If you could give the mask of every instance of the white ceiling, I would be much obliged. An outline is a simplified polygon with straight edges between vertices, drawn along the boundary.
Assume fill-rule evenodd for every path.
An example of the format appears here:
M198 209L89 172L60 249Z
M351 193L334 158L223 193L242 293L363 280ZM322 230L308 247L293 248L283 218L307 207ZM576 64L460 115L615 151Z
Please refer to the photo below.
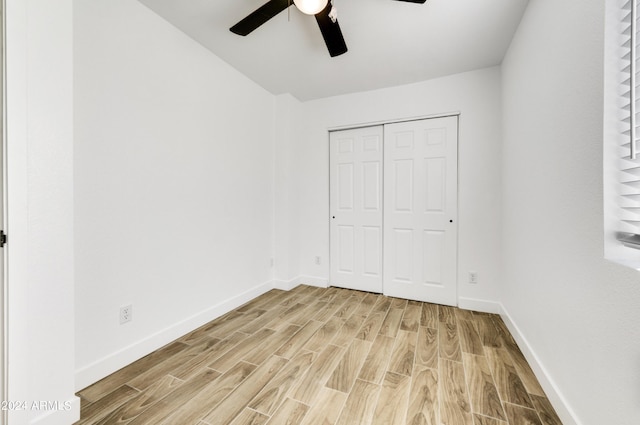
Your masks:
M230 33L229 28L267 1L265 0L139 0L221 58L273 94L290 93L301 101L410 83L500 64L529 0L428 0L424 5L391 0L334 0L339 22L349 50L345 55L330 58L314 17L302 14L293 6L245 37Z

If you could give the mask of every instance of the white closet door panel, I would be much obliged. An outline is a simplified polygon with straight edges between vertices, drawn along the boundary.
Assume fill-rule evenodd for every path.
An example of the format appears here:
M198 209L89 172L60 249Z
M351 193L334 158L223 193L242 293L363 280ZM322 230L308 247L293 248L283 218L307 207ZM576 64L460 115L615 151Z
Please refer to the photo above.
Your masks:
M443 231L423 230L422 247L422 265L421 282L425 284L434 285L442 285L443 279L443 264L446 253L446 233Z
M337 177L338 181L337 185L338 189L338 204L337 206L340 211L353 211L354 192L353 194L354 187L353 184L354 180L353 171L354 166L353 162L338 164L338 170Z
M388 257L387 262L387 266L391 265L386 276L387 280L390 276L393 281L410 283L413 278L413 254L415 251L413 237L413 229L396 228L392 229L392 234L390 242L385 249L385 253ZM391 264L388 263L391 259Z
M363 181L363 210L377 213L381 208L381 173L382 173L380 161L370 161L362 163Z
M393 176L392 190L394 203L393 208L393 212L403 212L412 213L414 205L413 194L414 196L413 185L414 182L413 177L414 174L413 159L399 159L392 162Z
M382 215L383 201L382 190L383 168L383 131L381 126L339 131L330 133L330 241L331 246L330 282L333 286L382 293Z
M424 184L425 208L425 213L436 212L444 213L446 206L446 158L426 158L424 166L425 168L426 180Z
M363 226L363 273L368 276L379 278L382 279L381 271L382 261L382 230L380 226Z
M337 228L338 238L337 267L339 272L346 273L353 273L355 268L354 265L355 253L354 249L355 245L355 239L354 226L348 225L339 225Z
M457 296L456 261L457 235L457 117L448 117L391 124L384 126L384 243L383 282L386 295L456 306Z

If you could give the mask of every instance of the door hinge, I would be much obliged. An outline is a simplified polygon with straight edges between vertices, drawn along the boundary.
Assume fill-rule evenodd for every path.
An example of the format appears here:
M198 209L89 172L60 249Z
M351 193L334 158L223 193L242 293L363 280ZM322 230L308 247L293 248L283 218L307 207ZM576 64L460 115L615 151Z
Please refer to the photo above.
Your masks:
M7 242L7 236L2 229L1 231L0 229L0 248L4 247Z

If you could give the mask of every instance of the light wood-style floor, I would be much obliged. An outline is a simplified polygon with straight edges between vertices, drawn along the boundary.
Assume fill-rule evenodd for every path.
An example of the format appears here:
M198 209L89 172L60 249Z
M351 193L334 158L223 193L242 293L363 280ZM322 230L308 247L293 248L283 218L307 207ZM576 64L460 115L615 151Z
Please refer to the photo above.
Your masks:
M529 366L499 316L343 289L300 286L291 291L273 290L156 351L78 393L82 399L81 424L257 425L261 424L346 425L371 424L396 425L562 425Z

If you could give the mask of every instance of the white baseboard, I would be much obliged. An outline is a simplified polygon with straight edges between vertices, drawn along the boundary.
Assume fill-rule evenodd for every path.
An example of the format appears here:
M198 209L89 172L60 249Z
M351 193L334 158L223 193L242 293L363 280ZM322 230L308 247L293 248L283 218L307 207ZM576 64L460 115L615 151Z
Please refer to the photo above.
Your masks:
M288 291L300 285L306 285L319 287L326 288L328 287L328 279L316 277L302 275L287 281L275 279L272 282L272 288L277 289Z
M458 307L467 310L471 310L480 312L489 313L499 314L502 312L502 308L501 304L493 301L490 301L477 299L460 297L458 300Z
M76 391L81 390L125 366L135 361L216 318L221 316L272 289L273 285L271 281L256 286L246 291L166 328L89 365L75 371L75 381Z
M80 418L80 407L81 403L79 397L75 396L65 402L59 402L57 406L57 410L50 410L38 416L29 423L33 425L68 425L77 422Z
M503 305L501 305L501 317L517 343L524 356L534 372L553 407L564 425L583 425L569 405L552 378L536 354L535 351Z
M276 279L272 280L272 288L281 290L288 291L296 287L297 285L297 278L288 281Z
M317 277L304 275L302 275L297 278L298 285L302 284L316 287L327 288L329 285L328 279L326 278Z

